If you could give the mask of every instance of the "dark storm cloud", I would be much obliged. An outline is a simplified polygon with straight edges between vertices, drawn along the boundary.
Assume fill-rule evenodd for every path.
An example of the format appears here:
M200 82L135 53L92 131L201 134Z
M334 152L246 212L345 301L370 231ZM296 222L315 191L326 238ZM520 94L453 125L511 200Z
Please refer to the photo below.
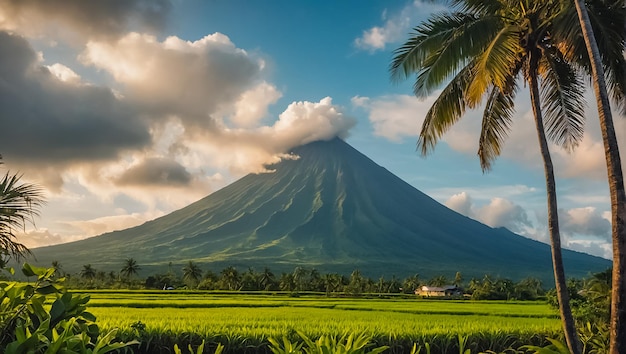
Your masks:
M184 167L174 160L163 158L148 158L141 163L129 169L116 181L118 185L127 186L147 186L151 185L174 186L187 186L192 180L192 176Z
M123 150L138 149L150 144L151 138L146 125L138 118L132 107L117 98L110 89L101 87L61 81L46 68L37 63L37 55L27 42L21 37L0 31L0 132L0 150L5 157L20 164L39 162L47 163L89 161L114 158Z
M74 0L0 0L0 12L5 18L2 24L5 27L27 32L35 30L43 31L48 24L59 24L73 28L76 33L89 37L114 37L124 33L131 29L154 31L163 28L171 8L170 0L116 0L96 1Z

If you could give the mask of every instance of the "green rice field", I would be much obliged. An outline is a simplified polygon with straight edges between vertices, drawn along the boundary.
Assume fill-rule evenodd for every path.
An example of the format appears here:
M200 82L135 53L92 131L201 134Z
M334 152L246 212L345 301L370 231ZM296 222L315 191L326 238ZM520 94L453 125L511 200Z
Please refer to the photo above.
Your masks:
M169 353L175 343L185 347L190 343L196 345L204 340L213 348L218 342L226 345L226 352L240 353L244 352L259 353L268 352L267 337L297 339L296 330L314 338L324 335L341 335L345 333L365 333L372 337L373 345L390 345L389 353L408 353L415 342L422 346L429 342L433 353L458 353L458 336L467 337L467 346L474 353L489 350L499 352L526 344L543 344L546 337L561 338L561 328L557 313L544 302L473 301L463 300L434 300L409 297L385 298L329 298L318 295L290 297L285 294L272 295L150 291L90 291L89 311L98 317L97 322L102 329L120 328L120 338L127 340L138 338L143 344L134 352Z

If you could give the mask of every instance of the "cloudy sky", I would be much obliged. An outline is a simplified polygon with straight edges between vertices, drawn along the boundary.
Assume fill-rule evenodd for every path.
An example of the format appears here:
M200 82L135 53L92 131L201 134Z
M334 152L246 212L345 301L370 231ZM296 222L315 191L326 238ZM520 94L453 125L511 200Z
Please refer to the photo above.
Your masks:
M419 100L412 96L411 82L392 84L387 73L393 50L405 40L411 28L435 11L445 10L441 5L418 1L357 1L131 0L86 1L74 0L0 0L0 151L6 164L2 168L22 172L26 180L44 185L48 201L34 227L19 237L21 242L32 247L75 240L140 224L186 205L248 174L263 171L264 164L278 161L287 149L307 142L339 136L384 167L452 209L492 226L503 226L530 238L547 241L545 184L527 95L519 94L515 123L502 155L491 172L483 175L476 155L481 113L471 111L439 144L434 153L425 158L416 153L415 144L420 125L433 97ZM556 168L563 242L567 247L610 258L610 208L603 153L593 96L590 91L585 138L573 155L551 146ZM622 151L626 151L626 118L615 117Z

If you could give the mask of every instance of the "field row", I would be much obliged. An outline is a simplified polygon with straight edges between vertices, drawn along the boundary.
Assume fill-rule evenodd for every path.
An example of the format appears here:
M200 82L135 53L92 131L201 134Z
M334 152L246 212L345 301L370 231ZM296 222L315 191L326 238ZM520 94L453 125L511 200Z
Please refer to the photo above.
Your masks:
M488 302L427 300L423 299L359 299L312 297L291 298L284 296L205 294L158 293L150 294L116 293L93 293L88 310L98 317L98 323L103 329L118 328L123 339L140 338L146 347L143 352L164 352L174 344L199 343L204 339L209 343L222 343L227 345L227 352L267 352L267 337L294 337L297 330L313 338L323 335L340 335L346 333L365 333L372 337L376 344L392 346L392 353L405 353L413 343L430 343L441 352L451 352L446 347L453 348L459 335L468 338L468 344L476 352L490 349L498 351L528 343L540 343L547 337L561 337L561 326L554 310L542 302Z
M417 299L409 300L367 299L309 298L293 298L278 296L249 296L182 294L157 294L145 296L127 295L116 295L114 299L108 294L91 294L90 307L162 308L242 308L268 308L273 307L290 308L303 307L308 308L369 311L396 312L418 314L437 314L486 316L559 318L555 311L542 302L503 302L449 301Z

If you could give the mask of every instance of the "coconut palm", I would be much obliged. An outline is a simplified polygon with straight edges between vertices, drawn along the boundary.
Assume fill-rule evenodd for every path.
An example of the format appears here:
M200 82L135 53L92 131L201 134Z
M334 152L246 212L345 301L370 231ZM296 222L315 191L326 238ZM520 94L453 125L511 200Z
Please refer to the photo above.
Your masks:
M136 275L141 268L133 258L127 258L125 261L123 268L121 270L121 274L127 278L128 280L131 276Z
M626 341L617 339L626 337L626 193L621 162L609 99L609 90L616 107L626 114L626 60L623 53L626 42L626 9L624 1L589 1L589 11L584 1L574 0L574 4L570 1L563 2L566 10L560 19L563 23L559 27L565 31L555 33L555 38L562 40L569 49L570 59L579 61L590 76L595 94L604 147L611 201L613 253L613 262L610 343L611 341L610 353L626 353Z
M221 272L221 280L224 286L229 290L238 290L240 286L241 280L241 276L235 267L231 266L224 268Z
M282 273L280 278L279 281L279 287L281 291L292 291L296 288L295 284L294 277L292 273Z
M295 286L295 290L297 291L301 291L305 290L305 285L307 280L306 278L307 274L307 270L302 267L298 266L294 268L293 275L293 279Z
M391 66L392 79L401 79L416 74L414 89L416 96L425 97L444 83L448 82L426 115L417 144L423 154L429 153L443 134L464 115L466 110L478 107L486 96L478 153L482 170L490 170L492 163L499 154L510 129L514 112L514 100L518 90L517 79L522 76L529 88L532 109L545 173L548 204L548 222L556 287L559 300L561 316L569 349L575 354L581 351L569 304L561 252L554 173L547 138L569 150L573 149L582 138L584 121L584 86L562 51L551 39L552 21L561 9L557 2L522 0L453 0L453 12L435 15L417 27L407 42L396 50Z
M20 181L22 176L17 174L11 174L8 170L0 180L0 253L7 256L19 259L29 252L25 245L18 242L14 232L20 229L24 230L28 221L34 224L33 217L38 215L40 206L44 203L43 192L41 188L35 184L23 183ZM1 157L0 155L0 164L2 164Z
M92 266L91 264L85 264L87 265L83 265L83 269L80 271L80 275L81 277L86 279L93 280L96 276L96 271Z
M268 267L265 267L259 278L259 288L262 290L270 290L275 281L275 277L274 275Z
M51 267L53 268L55 272L55 276L63 276L63 270L61 264L58 260L53 260L51 263Z
M194 286L195 286L199 281L202 276L202 271L199 266L194 263L193 261L189 261L183 268L183 280L189 284L187 285Z

